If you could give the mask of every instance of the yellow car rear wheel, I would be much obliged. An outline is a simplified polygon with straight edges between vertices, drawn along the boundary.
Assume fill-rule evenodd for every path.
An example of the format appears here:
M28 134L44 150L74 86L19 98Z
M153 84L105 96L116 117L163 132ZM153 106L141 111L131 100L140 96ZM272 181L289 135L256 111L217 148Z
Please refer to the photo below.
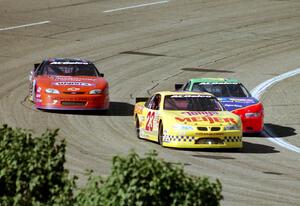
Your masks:
M136 127L136 136L140 139L141 139L140 135L140 131L139 120L138 116L135 117L135 121L136 125L135 123Z
M158 138L158 142L162 147L163 145L163 126L162 121L159 126Z

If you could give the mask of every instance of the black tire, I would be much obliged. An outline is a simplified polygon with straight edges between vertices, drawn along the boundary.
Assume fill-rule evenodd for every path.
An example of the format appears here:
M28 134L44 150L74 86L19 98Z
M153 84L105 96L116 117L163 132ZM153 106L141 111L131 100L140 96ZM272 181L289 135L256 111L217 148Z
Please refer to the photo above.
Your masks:
M109 115L109 109L105 109L107 110L101 110L100 113L102 115Z
M163 125L161 122L159 126L158 137L158 142L162 147L163 145Z
M233 148L230 150L234 153L243 153L243 148Z
M135 123L136 135L138 139L141 139L140 134L140 130L139 119L137 115L135 118Z
M34 102L34 101L35 89L36 91L35 85L34 85L31 83L30 82L29 89L29 93L28 98L30 102Z

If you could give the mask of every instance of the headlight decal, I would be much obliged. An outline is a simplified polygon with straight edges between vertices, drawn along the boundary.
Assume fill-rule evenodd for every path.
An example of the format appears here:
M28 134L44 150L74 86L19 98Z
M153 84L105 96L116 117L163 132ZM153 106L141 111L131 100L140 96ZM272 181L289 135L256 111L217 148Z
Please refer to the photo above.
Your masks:
M194 130L194 127L192 126L187 125L175 124L173 127L174 130L182 130L189 131Z
M232 125L228 125L224 126L224 130L239 130L240 129L239 125L235 124L230 124Z
M102 93L102 90L100 89L96 89L92 90L88 93L93 95L100 94Z
M60 94L60 93L57 89L51 88L46 88L45 91L47 94Z
M259 112L248 112L250 113L245 113L245 117L249 118L253 117L257 117L261 116L261 113Z

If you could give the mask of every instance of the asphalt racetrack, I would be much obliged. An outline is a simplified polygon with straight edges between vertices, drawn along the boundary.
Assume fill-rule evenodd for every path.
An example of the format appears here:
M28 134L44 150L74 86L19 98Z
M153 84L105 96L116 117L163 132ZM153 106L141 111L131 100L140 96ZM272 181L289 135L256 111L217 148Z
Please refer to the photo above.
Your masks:
M81 176L86 169L94 169L97 174L109 175L112 157L117 154L125 155L132 149L142 155L147 151L154 149L158 151L160 157L172 162L185 164L185 171L193 175L208 176L213 180L219 178L222 183L224 199L221 205L300 205L300 154L278 145L264 137L258 137L251 135L244 137L244 149L242 153L236 153L225 151L193 151L162 148L157 144L136 139L132 114L135 97L148 96L158 90L173 90L175 83L182 83L193 77L227 77L238 78L251 90L264 81L300 67L300 0L172 0L166 1L120 0L23 0L0 0L0 123L30 129L38 134L48 129L60 128L59 138L67 140L67 168L74 174ZM94 113L71 113L45 112L36 110L27 99L28 89L28 75L34 64L48 57L79 57L88 59L94 62L110 83L111 109L107 116ZM265 107L265 124L281 139L300 148L300 76L296 75L278 83L265 91L261 98Z

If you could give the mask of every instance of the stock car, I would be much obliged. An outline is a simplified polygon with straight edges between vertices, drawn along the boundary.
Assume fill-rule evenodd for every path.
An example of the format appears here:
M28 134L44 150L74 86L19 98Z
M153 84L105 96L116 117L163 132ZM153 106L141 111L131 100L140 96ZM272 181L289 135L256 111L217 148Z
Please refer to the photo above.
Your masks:
M239 115L242 121L244 133L261 133L263 129L264 125L264 111L263 104L257 99L251 96L249 92L243 85L241 82L235 79L213 78L195 78L190 80L184 84L175 84L175 90L180 91L207 92L211 93L217 97L227 110L235 114Z
M134 116L137 138L158 142L162 147L185 148L225 148L238 149L242 148L242 124L239 116L225 110L216 97L209 93L179 92L164 91L155 93L149 98L136 98L134 110Z
M36 109L51 110L102 110L107 111L109 108L109 88L107 80L104 78L104 74L99 72L95 65L91 62L83 59L67 58L50 58L34 65L34 69L30 73L29 77L30 83L29 99L34 102Z

